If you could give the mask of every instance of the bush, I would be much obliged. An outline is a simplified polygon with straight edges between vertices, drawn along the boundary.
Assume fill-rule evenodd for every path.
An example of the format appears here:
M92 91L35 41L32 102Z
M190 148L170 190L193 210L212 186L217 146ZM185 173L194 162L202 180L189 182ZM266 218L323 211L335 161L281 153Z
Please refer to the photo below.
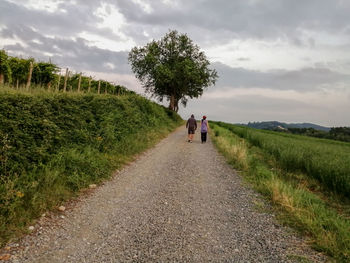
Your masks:
M0 244L5 242L9 238L45 210L74 195L78 191L93 182L99 182L110 176L112 171L118 167L134 154L144 150L155 142L162 136L182 123L182 119L175 113L138 95L117 96L103 95L63 94L44 93L36 95L19 93L3 92L0 95L0 235Z

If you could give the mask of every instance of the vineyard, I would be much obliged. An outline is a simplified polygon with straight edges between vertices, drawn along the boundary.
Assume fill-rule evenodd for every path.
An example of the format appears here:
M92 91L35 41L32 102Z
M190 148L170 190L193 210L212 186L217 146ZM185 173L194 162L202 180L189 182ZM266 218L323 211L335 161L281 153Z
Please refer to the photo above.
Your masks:
M350 258L350 167L350 143L336 141L255 129L220 122L212 123L212 138L218 148L232 165L252 184L255 189L267 197L275 206L281 220L297 229L311 239L311 243L316 249L326 253L340 262L349 262Z
M32 58L25 59L16 57L9 56L4 50L0 50L0 84L17 90L21 89L27 90L39 88L54 92L72 92L70 91L82 92L111 94L115 95L130 94L134 92L127 89L123 86L114 84L103 80L95 80L90 76L85 76L81 73L71 73L67 67L64 74L61 73L61 69L56 65L50 62L39 62Z

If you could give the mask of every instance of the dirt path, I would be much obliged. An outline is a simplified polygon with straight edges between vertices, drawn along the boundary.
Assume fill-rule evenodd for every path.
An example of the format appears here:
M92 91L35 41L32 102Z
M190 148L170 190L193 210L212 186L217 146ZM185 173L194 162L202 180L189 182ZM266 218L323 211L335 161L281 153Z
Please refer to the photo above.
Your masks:
M240 177L226 164L223 158L219 155L210 141L206 144L199 143L199 135L196 135L194 143L187 143L185 129L182 127L120 172L114 179L95 189L93 193L79 202L75 207L63 213L65 218L51 219L51 223L38 228L35 232L22 240L13 262L156 262L290 262L290 256L299 252L308 254L317 259L317 254L304 246L301 250L301 240L275 222L274 216L257 211L254 207L254 202L259 196L242 185Z

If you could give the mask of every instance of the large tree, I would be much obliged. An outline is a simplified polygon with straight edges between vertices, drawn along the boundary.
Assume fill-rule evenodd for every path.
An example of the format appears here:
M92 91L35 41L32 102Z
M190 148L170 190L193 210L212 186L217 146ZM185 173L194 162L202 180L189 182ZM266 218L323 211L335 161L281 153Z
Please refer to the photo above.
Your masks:
M209 68L210 64L203 51L200 50L199 46L194 44L192 40L185 34L181 34L174 30L166 34L163 38L158 41L154 40L143 47L134 47L129 54L129 61L136 76L140 80L146 91L161 101L165 99L170 101L169 108L178 112L178 103L181 102L185 107L189 98L197 98L203 94L204 89L214 84L218 76L216 70Z

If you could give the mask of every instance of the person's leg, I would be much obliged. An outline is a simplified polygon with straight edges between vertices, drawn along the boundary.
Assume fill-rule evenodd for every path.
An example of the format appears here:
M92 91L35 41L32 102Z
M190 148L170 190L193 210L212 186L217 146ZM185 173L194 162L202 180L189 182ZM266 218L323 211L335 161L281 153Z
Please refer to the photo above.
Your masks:
M204 138L205 134L206 133L201 132L201 142L203 143L205 140L205 136Z
M204 132L203 139L204 137L204 142L206 142L207 138L207 132Z

